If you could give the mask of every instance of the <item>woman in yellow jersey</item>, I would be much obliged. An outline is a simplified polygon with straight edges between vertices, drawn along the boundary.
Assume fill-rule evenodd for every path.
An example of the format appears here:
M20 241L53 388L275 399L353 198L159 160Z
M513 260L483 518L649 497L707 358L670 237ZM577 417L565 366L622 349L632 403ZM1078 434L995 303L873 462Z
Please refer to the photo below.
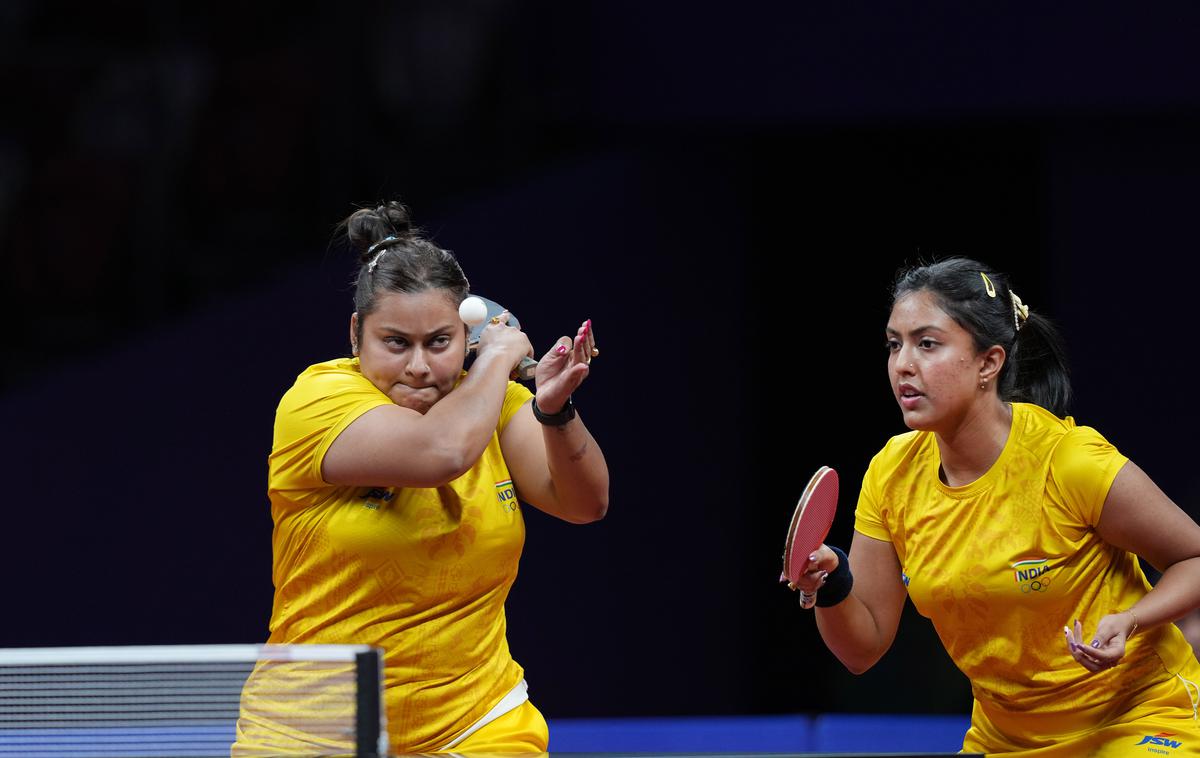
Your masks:
M343 224L361 258L349 331L353 357L318 363L304 371L279 402L269 466L269 491L273 520L273 604L269 643L367 643L385 649L385 705L391 749L396 752L544 752L548 739L545 721L527 698L522 668L511 658L506 640L504 602L515 577L525 536L519 501L573 523L602 519L608 503L608 473L603 454L572 405L572 394L588 376L596 348L589 320L543 355L536 369L536 394L509 379L513 369L533 350L525 334L498 317L484 329L471 369L464 372L467 330L457 310L468 293L468 281L455 258L413 229L406 207L392 202L353 213ZM270 701L271 682L261 681L244 696L236 753L335 749L340 746L306 742L302 729L289 726L282 700Z
M1054 328L1015 295L1006 276L971 260L957 258L908 270L897 279L887 329L889 381L910 432L891 439L871 462L860 492L851 555L824 545L796 589L817 594L816 623L827 646L853 673L868 670L894 640L906 595L932 621L950 656L971 681L974 699L971 727L963 739L966 751L1029 757L1173 755L1200 755L1199 664L1173 621L1200 605L1200 527L1097 432L1065 415L1071 392L1063 353ZM1136 556L1162 570L1161 580L1151 589Z

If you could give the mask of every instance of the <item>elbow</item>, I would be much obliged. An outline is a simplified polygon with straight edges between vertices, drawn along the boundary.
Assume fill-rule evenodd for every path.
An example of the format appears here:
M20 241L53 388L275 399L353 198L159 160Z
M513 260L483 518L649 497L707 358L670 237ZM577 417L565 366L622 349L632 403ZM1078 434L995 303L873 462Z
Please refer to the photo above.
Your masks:
M604 519L607 514L608 506L608 498L606 492L603 497L597 500L592 506L590 510L590 517L587 523L595 522Z
M858 656L854 657L839 655L837 656L848 672L857 676L865 673L871 669L881 657L881 655L876 654L865 656Z
M587 505L577 511L573 522L579 524L593 523L601 520L607 515L608 503L607 498L606 498Z
M856 675L861 675L865 673L873 667L874 661L865 662L849 661L842 661L849 673Z
M602 520L607 514L609 503L607 486L593 502L589 510L590 517L588 523Z
M606 516L608 508L608 494L606 489L602 494L594 498L576 503L566 518L570 522L576 524L584 524L593 523L601 520Z

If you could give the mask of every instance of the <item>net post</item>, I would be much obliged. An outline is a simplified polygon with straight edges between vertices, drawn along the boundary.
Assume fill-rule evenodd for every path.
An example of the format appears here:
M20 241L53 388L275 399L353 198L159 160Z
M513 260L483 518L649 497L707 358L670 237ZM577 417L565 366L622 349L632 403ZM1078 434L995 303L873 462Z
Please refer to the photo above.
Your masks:
M356 758L385 758L386 750L381 725L382 658L380 650L375 649L355 654L356 680Z

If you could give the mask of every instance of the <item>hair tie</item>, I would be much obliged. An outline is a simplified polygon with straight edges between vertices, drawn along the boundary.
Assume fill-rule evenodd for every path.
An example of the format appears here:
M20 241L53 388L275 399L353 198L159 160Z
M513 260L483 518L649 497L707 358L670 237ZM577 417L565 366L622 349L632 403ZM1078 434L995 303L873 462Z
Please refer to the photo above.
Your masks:
M1029 319L1029 307L1023 303L1019 297L1010 288L1010 297L1013 305L1014 315L1014 321L1015 329L1019 332L1023 324Z
M997 294L994 285L984 272L980 271L980 276L981 276L985 286L985 290L989 297L995 298Z
M400 238L394 235L390 235L386 237L370 246L367 251L367 255L370 259L367 265L368 273L373 273L379 259L386 250L380 249Z

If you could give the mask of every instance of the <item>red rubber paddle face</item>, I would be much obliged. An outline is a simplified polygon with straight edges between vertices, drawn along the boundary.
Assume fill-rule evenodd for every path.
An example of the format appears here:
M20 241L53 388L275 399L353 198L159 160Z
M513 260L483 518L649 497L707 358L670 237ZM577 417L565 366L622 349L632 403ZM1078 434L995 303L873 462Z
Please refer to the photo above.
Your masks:
M822 466L814 475L803 492L795 509L789 529L783 557L783 579L793 584L797 582L807 566L809 557L824 541L835 517L838 494L838 476L832 468Z

